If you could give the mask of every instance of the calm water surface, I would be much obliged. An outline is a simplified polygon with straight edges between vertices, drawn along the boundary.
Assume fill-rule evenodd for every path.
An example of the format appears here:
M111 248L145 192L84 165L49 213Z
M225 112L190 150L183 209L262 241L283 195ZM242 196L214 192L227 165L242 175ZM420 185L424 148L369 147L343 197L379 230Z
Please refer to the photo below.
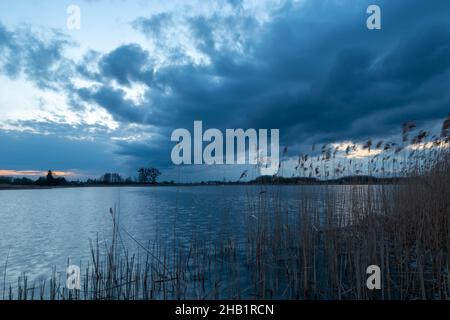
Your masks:
M260 186L206 186L202 187L127 187L83 188L36 190L10 190L0 191L0 285L3 281L4 266L7 260L6 278L11 281L23 272L29 276L30 280L48 278L54 266L58 272L64 272L69 260L74 264L88 261L90 254L90 240L98 238L101 243L110 239L112 226L109 208L117 208L120 213L120 224L141 243L148 244L156 240L171 243L176 239L177 243L189 242L195 232L197 238L214 241L224 233L233 234L238 239L246 230L249 199L254 199L261 193L270 194L282 203L283 210L297 210L298 192L323 193L317 192L319 186L286 186L272 187L272 191ZM341 191L343 187L333 187ZM318 205L321 197L317 197Z

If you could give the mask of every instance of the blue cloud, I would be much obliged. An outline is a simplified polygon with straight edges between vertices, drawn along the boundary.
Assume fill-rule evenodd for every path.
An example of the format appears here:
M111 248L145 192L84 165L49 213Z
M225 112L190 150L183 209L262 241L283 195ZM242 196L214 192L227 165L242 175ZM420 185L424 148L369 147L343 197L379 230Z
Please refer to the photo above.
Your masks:
M0 22L0 68L1 72L12 79L16 78L23 75L41 89L56 89L64 85L72 75L72 61L64 57L64 51L74 44L66 35L54 30L50 31L50 35L43 36L34 32L30 26L22 26L14 30L10 31Z
M142 17L138 18L134 21L133 21L132 25L135 29L139 30L148 37L152 37L157 38L164 32L166 28L168 28L171 23L173 23L172 18L172 14L164 12L162 13L156 14L148 18Z

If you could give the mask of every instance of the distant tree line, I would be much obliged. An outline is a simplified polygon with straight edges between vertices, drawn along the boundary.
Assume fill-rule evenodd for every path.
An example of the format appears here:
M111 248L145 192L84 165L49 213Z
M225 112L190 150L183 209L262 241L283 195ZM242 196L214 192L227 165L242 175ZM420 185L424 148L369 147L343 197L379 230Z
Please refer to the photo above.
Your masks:
M101 185L139 185L143 184L176 185L174 181L168 181L158 182L157 180L161 173L157 168L141 168L137 171L139 177L135 178L129 177L124 179L119 173L106 173L95 179L90 178L85 181L75 180L77 181L69 181L62 177L55 177L51 171L48 172L46 177L42 177L34 181L25 177L17 178L0 176L0 185L6 185L29 186L33 185L44 186L78 186ZM371 176L350 176L329 180L320 180L316 178L298 177L260 176L253 180L247 181L228 181L224 179L220 181L206 181L187 183L178 183L177 185L256 185L264 184L271 185L278 185L327 184L384 184L397 183L407 178L383 178Z
M126 185L139 184L158 184L157 180L161 173L158 169L150 167L151 168L141 168L137 171L139 177L135 178L131 177L124 178L118 173L106 173L95 179L90 178L85 181L75 180L77 181L69 181L63 177L56 177L50 169L45 177L41 177L35 180L25 177L10 177L0 176L0 185L19 185L28 186L32 185L45 186L95 185L118 185L122 184ZM166 181L162 184L173 184L173 181L169 182Z
M29 178L25 177L0 177L0 184L9 185L25 185L23 186L31 185L48 186L52 186L67 185L68 181L63 177L55 177L52 171L50 169L45 177L41 177L36 180L35 181Z
M36 182L28 178L23 177L21 178L8 177L4 176L0 176L0 185L32 185Z

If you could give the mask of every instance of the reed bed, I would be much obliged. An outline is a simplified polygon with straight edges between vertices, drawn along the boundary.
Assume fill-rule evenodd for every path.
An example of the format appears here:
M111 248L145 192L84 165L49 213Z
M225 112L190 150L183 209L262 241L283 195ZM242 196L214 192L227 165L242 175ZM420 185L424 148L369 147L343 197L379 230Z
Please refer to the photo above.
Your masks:
M336 185L302 186L298 191L295 208L288 208L282 197L283 188L264 185L248 191L245 204L247 213L242 222L246 227L240 241L225 229L228 217L224 212L224 229L219 240L213 243L203 240L194 232L187 246L174 241L171 246L157 241L145 244L139 243L120 223L119 210L111 209L112 233L110 241L101 245L98 239L91 242L91 259L82 269L81 290L68 290L65 286L66 278L57 274L55 269L50 279L37 283L31 283L25 274L3 291L3 299L97 300L174 299L435 299L450 299L450 185L449 118L444 123L440 137L429 137L423 130L410 139L416 124L408 122L403 125L402 145L388 142L373 144L370 139L362 147L369 155L358 160L350 156L357 151L355 145L323 147L318 156L300 155L297 169L299 176L342 176L356 174L365 167L369 173L400 178L395 184ZM380 290L370 290L366 287L367 267L371 265L378 265L381 270L382 285ZM124 238L134 243L137 250L129 250L125 244ZM340 162L336 160L341 152Z

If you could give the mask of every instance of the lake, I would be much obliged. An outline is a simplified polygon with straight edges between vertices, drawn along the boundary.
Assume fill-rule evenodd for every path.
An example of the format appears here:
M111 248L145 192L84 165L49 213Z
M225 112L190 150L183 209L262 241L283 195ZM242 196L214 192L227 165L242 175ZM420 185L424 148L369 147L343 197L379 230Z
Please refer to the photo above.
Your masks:
M21 273L26 273L30 281L48 279L54 266L63 275L68 264L84 264L90 259L90 240L99 239L100 244L110 240L112 231L112 220L109 208L117 208L121 227L131 234L139 243L146 245L155 241L167 245L188 246L193 237L212 244L225 236L235 238L237 243L243 243L252 210L251 206L256 204L270 215L278 211L291 212L298 210L301 195L308 194L309 205L317 209L322 207L323 198L329 194L338 195L348 195L348 186L197 186L193 187L123 187L69 188L37 190L10 190L0 191L0 267L2 274L7 259L6 280L7 286L14 283ZM127 238L126 242L128 247L137 248L136 243ZM271 201L260 204L262 195ZM3 284L3 276L0 280L0 289ZM337 200L347 198L339 196Z

